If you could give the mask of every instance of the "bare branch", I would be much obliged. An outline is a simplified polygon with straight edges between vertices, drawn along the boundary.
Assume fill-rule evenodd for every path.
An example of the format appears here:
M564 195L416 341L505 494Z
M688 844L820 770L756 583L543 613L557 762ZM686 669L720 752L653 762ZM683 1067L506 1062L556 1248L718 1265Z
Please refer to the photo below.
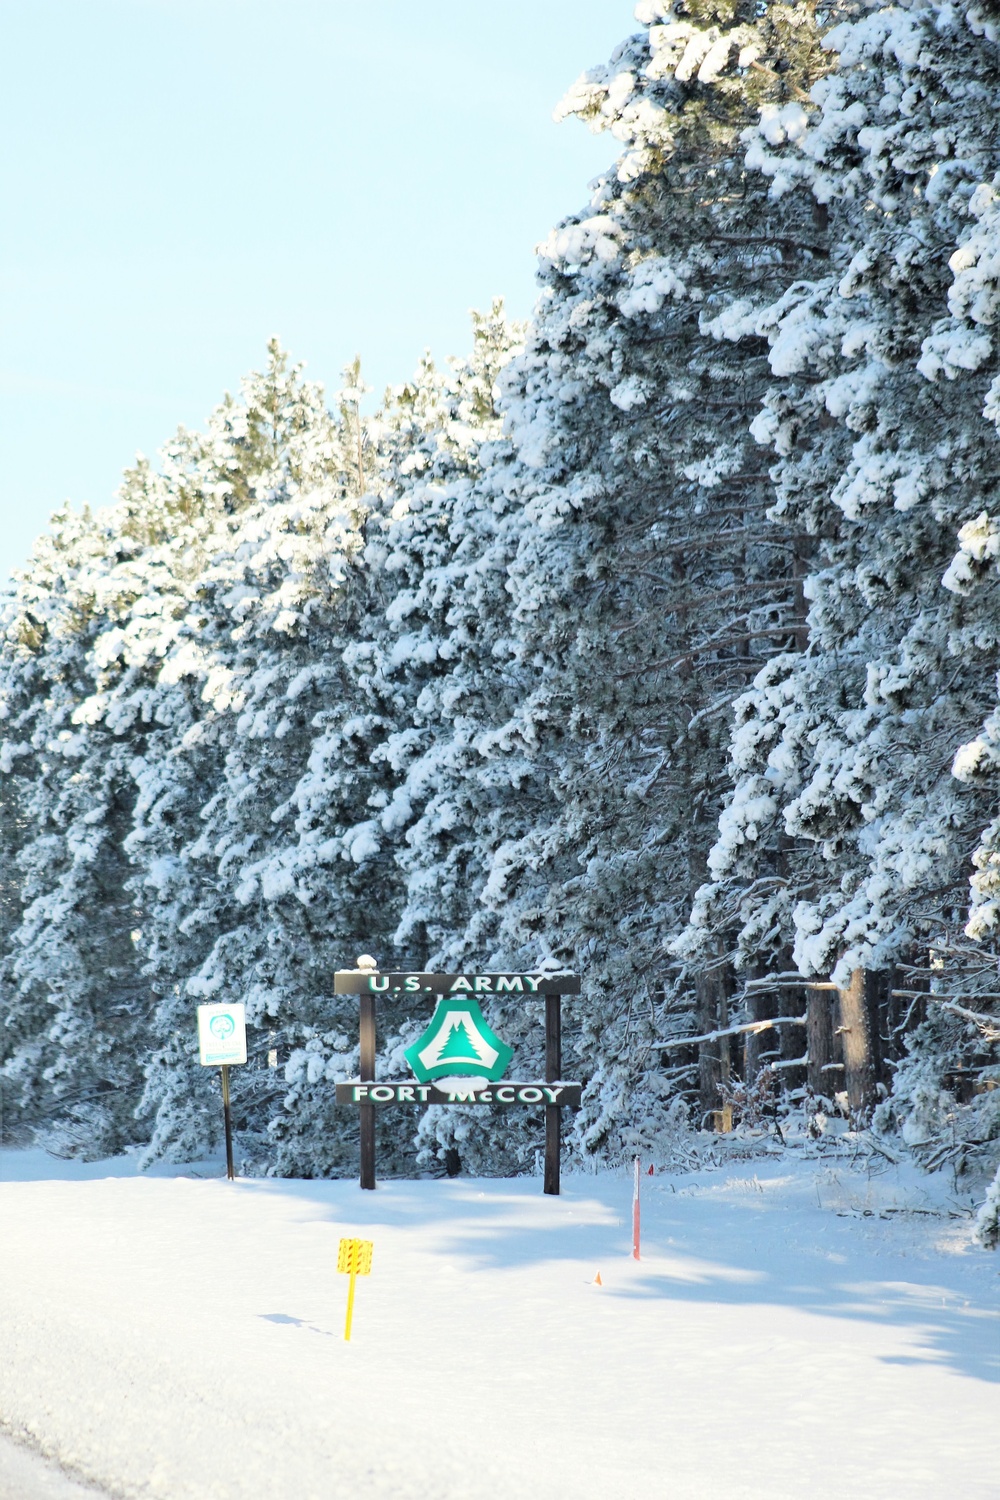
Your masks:
M680 666L689 664L698 656L710 651L727 649L740 642L763 638L795 635L795 622L786 624L742 633L738 635L709 641L676 658L663 658L616 675L615 680L619 681L661 669L675 669Z
M658 1042L654 1044L662 1050L667 1050L706 1043L737 1035L750 1033L755 1034L771 1028L787 1025L807 1025L807 1016L793 1017L779 1017L747 1023L701 1035Z

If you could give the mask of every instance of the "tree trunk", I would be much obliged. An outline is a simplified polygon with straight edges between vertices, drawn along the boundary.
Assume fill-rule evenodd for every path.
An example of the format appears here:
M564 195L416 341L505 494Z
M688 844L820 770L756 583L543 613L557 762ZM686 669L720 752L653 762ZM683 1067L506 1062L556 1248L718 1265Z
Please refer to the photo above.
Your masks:
M866 1121L877 1096L876 1091L869 1009L864 971L858 968L852 974L848 988L839 990L839 1031L843 1045L846 1087L850 1112L855 1125Z
M748 1033L745 1042L745 1061L744 1072L746 1084L750 1087L758 1076L762 1066L761 1057L762 1053L772 1048L774 1035L772 1029L758 1033ZM749 998L750 1020L755 1021L770 1019L778 1014L778 1005L775 992L761 988L751 990Z
M700 1123L704 1127L708 1115L721 1107L720 1081L729 1081L731 1068L730 1038L699 1044L699 1085ZM725 1026L728 1020L729 968L720 967L698 973L695 983L698 1002L698 1028L700 1033L709 1033Z
M801 1088L807 1079L805 1066L789 1066L798 1061L808 1050L807 1027L786 1025L780 1028L779 1043L781 1067L781 1089L785 1092ZM779 994L779 1016L797 1019L805 1009L804 991L793 988L782 988Z
M888 1014L889 997L888 992L892 983L891 971L881 970L866 973L866 992L871 1040L873 1076L877 1091L878 1085L882 1085L888 1090L891 1086L891 1071L887 1066L886 1058L889 1043Z
M838 1069L834 1036L833 1005L836 990L807 989L806 993L808 1070L807 1077L808 1085L813 1094L832 1100L837 1088Z

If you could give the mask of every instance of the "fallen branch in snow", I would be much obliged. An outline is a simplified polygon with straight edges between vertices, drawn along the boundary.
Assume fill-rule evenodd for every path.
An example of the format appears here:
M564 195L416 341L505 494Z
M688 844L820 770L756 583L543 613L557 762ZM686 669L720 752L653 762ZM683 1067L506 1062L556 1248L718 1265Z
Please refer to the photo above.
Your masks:
M876 1140L868 1131L861 1138L864 1145L870 1148L882 1156L892 1164L897 1165L901 1162L901 1158L890 1151Z

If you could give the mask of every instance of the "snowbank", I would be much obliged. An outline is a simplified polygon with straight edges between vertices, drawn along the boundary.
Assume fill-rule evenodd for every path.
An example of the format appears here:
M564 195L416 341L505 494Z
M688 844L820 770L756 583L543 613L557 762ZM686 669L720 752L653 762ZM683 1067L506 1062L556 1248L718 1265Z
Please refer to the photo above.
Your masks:
M671 1500L780 1500L828 1490L833 1462L837 1493L874 1500L996 1495L994 1421L998 1368L997 1257L972 1245L972 1215L942 1182L848 1161L758 1161L685 1176L643 1178L643 1260L630 1259L630 1183L626 1176L572 1177L562 1198L544 1199L537 1180L391 1182L371 1196L349 1182L127 1176L127 1162L68 1169L36 1153L0 1153L0 1422L9 1431L118 1495L210 1500L327 1500L337 1492L367 1497L511 1497L530 1493L598 1500L670 1495ZM373 1275L359 1283L352 1343L342 1341L346 1280L335 1273L338 1239L352 1233L374 1240Z

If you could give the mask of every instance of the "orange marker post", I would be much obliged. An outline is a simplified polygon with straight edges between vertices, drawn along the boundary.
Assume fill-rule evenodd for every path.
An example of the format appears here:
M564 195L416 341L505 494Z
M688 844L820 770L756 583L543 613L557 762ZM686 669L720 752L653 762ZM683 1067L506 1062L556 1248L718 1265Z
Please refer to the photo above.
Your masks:
M345 1341L350 1341L353 1315L356 1276L370 1274L372 1261L373 1242L359 1239L342 1238L339 1243L337 1271L350 1276L345 1328Z
M633 1259L640 1260L640 1159L638 1155L634 1160L633 1226Z

